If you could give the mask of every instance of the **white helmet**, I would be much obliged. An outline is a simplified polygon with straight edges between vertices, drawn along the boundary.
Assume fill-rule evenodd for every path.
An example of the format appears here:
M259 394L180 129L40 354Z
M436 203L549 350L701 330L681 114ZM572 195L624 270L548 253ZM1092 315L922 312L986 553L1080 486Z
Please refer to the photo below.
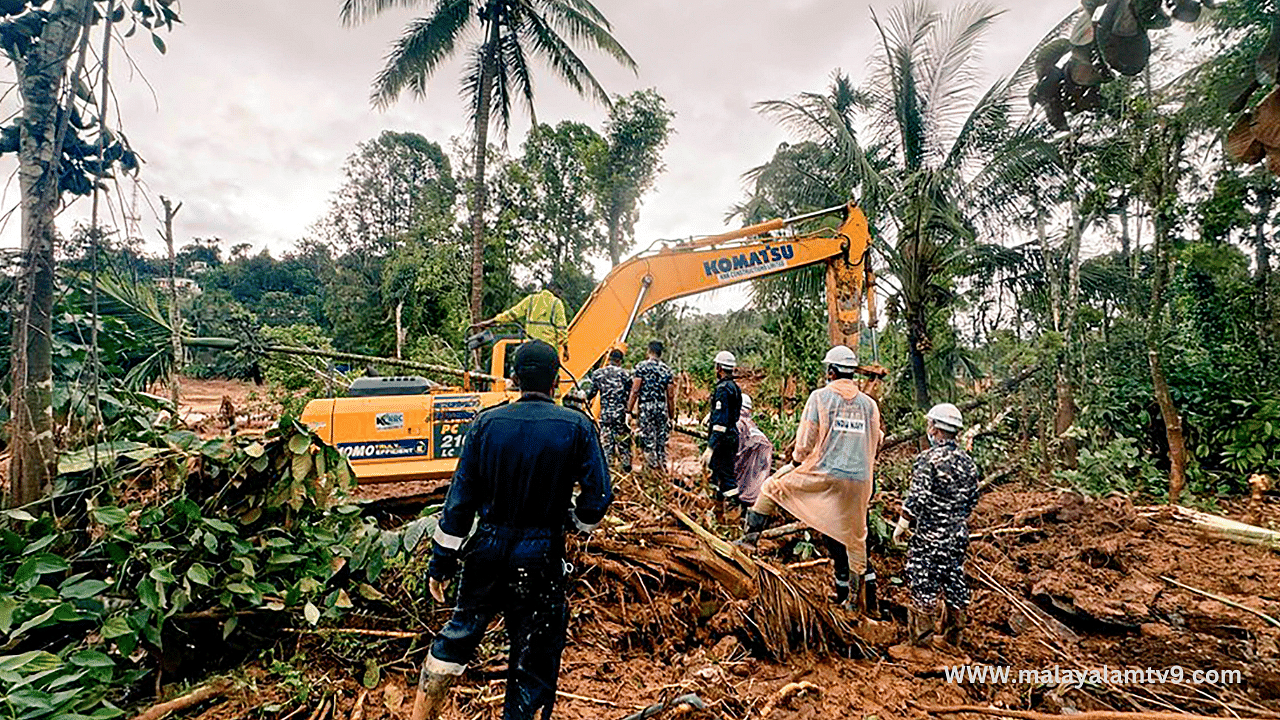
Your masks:
M858 364L856 355L849 347L842 345L838 345L831 348L826 354L823 360L823 364L827 366L834 366L843 370L851 371L856 369Z
M719 351L714 358L714 364L727 369L736 369L736 358L730 351Z
M932 421L937 428L950 432L958 432L964 428L961 412L954 404L946 403L941 403L936 405L927 412L926 418Z
M750 394L743 393L741 396L741 409L748 411L752 410L753 404Z

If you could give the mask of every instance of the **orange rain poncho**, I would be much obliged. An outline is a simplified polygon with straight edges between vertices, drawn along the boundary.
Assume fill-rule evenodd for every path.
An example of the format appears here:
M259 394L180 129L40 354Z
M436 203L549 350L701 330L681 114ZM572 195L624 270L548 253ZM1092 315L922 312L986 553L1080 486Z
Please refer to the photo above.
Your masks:
M814 529L837 540L847 548L852 572L861 574L866 568L867 511L873 483L876 450L881 439L879 408L875 401L861 391L852 379L837 379L810 394L797 432L794 459L797 467L789 473L769 478L761 488L762 495L785 509Z

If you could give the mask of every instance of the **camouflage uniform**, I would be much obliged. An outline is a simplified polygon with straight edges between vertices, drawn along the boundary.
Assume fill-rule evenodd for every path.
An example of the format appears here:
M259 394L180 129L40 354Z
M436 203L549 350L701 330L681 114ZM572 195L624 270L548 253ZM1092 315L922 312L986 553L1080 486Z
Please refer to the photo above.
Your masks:
M637 401L637 411L640 439L640 443L644 451L646 465L651 469L665 470L667 462L667 444L670 433L670 420L667 403L667 389L674 381L674 375L670 367L660 360L647 359L635 365L634 376L640 380Z
M939 594L944 595L946 606L961 611L970 603L970 593L963 567L968 547L968 518L977 501L977 486L980 473L975 463L959 448L953 439L938 443L915 458L910 489L903 512L912 522L914 533L909 542L906 575L913 603L920 610L929 612L935 609Z
M630 470L632 464L630 431L626 415L626 407L632 382L632 373L620 366L608 364L590 372L587 376L591 383L591 388L588 394L588 402L598 393L600 397L600 432L602 444L609 462L618 464L625 470Z

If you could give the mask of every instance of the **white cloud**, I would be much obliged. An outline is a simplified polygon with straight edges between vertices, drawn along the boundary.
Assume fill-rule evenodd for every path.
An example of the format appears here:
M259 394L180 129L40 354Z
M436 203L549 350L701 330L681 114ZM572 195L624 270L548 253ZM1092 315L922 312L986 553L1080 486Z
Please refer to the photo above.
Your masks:
M419 132L447 148L450 137L466 131L466 110L458 96L459 61L441 68L426 100L404 99L383 113L370 107L367 90L391 42L415 13L403 9L353 29L340 26L337 0L190 0L182 6L184 22L167 40L169 52L161 57L144 37L133 38L128 49L154 91L120 63L115 81L127 133L147 161L144 173L150 193L185 202L176 228L180 238L216 236L282 252L318 218L341 178L341 164L358 143L388 129ZM638 242L716 232L725 227L726 210L743 196L741 173L766 160L786 134L751 109L757 101L824 87L837 66L859 77L878 40L867 6L832 0L778 0L766 3L737 0L596 0L640 68L636 76L601 55L586 55L607 90L618 93L654 86L677 112L676 131L665 156L667 169L642 209ZM987 54L990 77L1011 71L1047 30L1077 4L1072 0L1015 3L993 32ZM575 119L599 125L605 114L542 72L536 78L540 121ZM157 220L143 204L143 238L154 239ZM16 245L18 222L11 221L0 237L2 245ZM512 130L511 145L517 147L528 123L521 115ZM65 225L89 212L83 201L62 219ZM3 198L6 209L16 203L16 185ZM894 3L876 0L870 5L882 14ZM0 163L0 171L13 169L11 156Z

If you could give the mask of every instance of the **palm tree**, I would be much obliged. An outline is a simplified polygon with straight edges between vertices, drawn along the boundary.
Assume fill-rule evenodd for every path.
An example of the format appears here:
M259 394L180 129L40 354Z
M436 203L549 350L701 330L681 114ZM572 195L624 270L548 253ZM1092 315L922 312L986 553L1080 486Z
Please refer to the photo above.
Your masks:
M372 99L375 106L386 107L407 90L417 97L426 97L428 77L456 51L456 44L478 23L482 40L470 49L461 91L469 106L474 135L473 201L471 210L472 250L472 274L470 308L473 323L483 318L484 215L486 203L485 168L489 125L496 119L503 134L508 130L513 94L520 96L532 116L534 112L530 56L540 58L569 87L608 106L610 99L569 42L595 47L634 71L635 61L612 36L610 23L589 0L344 0L340 14L345 24L361 23L391 8L418 5L428 7L428 14L411 22L388 54L384 68L373 81Z
M952 275L971 248L979 226L1005 221L1016 208L1014 189L1044 170L1047 148L1032 125L1014 122L1014 106L1033 68L1030 63L980 94L976 72L982 38L1000 13L984 2L968 2L943 14L928 0L907 0L882 22L873 16L881 41L881 50L873 62L870 83L859 91L838 75L829 93L806 93L790 100L761 103L760 108L826 151L840 172L838 188L826 182L827 190L855 193L882 241L873 246L887 264L894 293L891 305L905 322L916 403L925 408L931 402L924 354L932 348L928 327L932 316L953 301ZM870 143L864 143L857 129L869 128ZM761 177L778 168L760 167Z

